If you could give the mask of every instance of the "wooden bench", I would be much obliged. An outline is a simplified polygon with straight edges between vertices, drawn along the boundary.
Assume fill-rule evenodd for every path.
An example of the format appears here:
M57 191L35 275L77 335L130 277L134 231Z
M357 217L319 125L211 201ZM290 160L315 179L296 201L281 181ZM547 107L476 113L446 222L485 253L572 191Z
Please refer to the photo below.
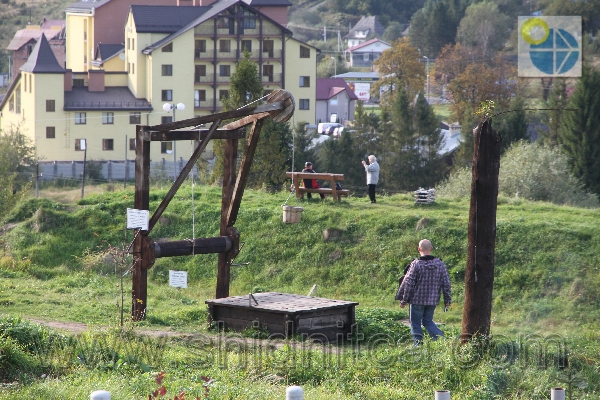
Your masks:
M335 182L344 180L344 174L320 173L286 172L286 177L292 179L293 185L297 198L303 198L305 193L314 193L328 195L332 195L333 199L339 202L341 201L341 196L348 196L350 192L349 190L336 190ZM330 182L332 188L306 188L300 185L300 184L303 179L308 179L325 180Z

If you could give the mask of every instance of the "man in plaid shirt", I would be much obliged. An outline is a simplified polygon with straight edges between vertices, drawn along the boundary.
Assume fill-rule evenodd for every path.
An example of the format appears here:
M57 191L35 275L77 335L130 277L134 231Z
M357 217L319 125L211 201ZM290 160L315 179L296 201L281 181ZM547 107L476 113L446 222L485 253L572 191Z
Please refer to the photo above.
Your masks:
M402 309L408 302L410 306L410 313L411 333L415 346L421 343L423 336L421 325L425 327L432 339L436 340L438 336L445 336L433 321L434 311L440 300L440 294L443 290L445 306L449 307L451 303L451 290L448 272L444 263L438 258L431 256L432 246L430 240L424 239L419 242L418 250L421 256L413 261L403 282L404 290L400 305Z

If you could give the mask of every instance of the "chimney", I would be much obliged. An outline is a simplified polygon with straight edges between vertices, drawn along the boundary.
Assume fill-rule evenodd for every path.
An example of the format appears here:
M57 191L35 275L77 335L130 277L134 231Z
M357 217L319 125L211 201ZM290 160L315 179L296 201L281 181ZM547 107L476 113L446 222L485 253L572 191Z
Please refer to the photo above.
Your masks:
M105 92L105 70L88 70L88 88L89 92Z
M73 75L72 70L68 69L64 75L64 90L65 92L69 92L72 91L73 85Z

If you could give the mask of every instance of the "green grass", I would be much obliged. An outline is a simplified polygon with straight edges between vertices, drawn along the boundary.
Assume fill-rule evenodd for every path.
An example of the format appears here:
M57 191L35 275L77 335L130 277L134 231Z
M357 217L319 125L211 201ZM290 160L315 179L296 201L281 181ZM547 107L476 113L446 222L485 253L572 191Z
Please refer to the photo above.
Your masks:
M109 389L115 398L144 398L156 388L151 374L165 369L166 381L171 396L181 389L198 396L203 394L201 375L216 379L209 398L227 399L282 398L287 384L298 383L306 389L306 398L331 399L420 398L434 388L451 389L454 399L547 399L550 387L561 386L569 378L577 398L598 398L600 379L597 322L600 318L600 241L596 232L600 217L598 209L585 209L503 198L498 206L492 334L499 341L482 354L458 347L453 339L428 344L421 353L410 350L408 329L397 322L407 316L393 299L398 277L405 264L415 257L418 239L429 238L449 268L453 286L454 305L447 314L438 310L435 317L448 337L458 336L461 326L464 276L467 242L468 200L440 200L429 206L416 206L408 195L382 196L374 206L363 198L351 197L341 202L300 201L305 210L300 224L283 224L281 206L288 194L246 190L236 225L245 244L231 271L231 296L263 291L276 291L305 294L317 283L319 296L360 302L356 319L365 338L362 350L346 345L336 363L323 359L328 352L303 350L290 343L267 355L256 349L217 348L215 332L207 328L205 300L214 298L217 264L217 255L162 258L149 270L147 321L125 324L130 330L172 330L199 335L170 340L167 347L159 339L143 346L159 346L161 359L142 360L135 344L127 351L131 338L109 331L102 354L113 354L101 363L84 362L76 356L64 362L70 345L47 357L24 345L5 341L0 346L11 349L17 369L19 385L0 385L0 398L85 398L93 389ZM132 231L124 232L126 208L133 205L133 191L128 190L90 196L74 204L65 205L46 200L28 200L6 218L8 232L1 238L5 250L0 261L0 304L4 319L21 317L88 323L95 334L118 325L121 290L116 273L123 266L100 251L109 245L121 247L132 239ZM178 240L219 235L220 188L203 186L195 188L193 214L190 187L181 188L150 236L156 239ZM535 334L544 337L560 335L572 360L570 372L557 366L551 358L533 359ZM168 287L168 270L188 270L188 290ZM167 188L151 190L151 210L157 208ZM131 282L127 274L123 287L127 317ZM337 230L336 240L323 240L324 229ZM297 361L307 357L313 364L299 369ZM89 338L77 342L85 351ZM0 338L7 333L0 322ZM245 341L255 333L247 332ZM377 346L374 338L383 338Z

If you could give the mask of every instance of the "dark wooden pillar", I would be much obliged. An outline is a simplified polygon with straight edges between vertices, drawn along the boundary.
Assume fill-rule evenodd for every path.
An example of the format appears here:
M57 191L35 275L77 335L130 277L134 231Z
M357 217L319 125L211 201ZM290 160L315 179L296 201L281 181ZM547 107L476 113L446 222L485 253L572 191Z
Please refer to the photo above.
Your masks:
M238 144L238 139L227 139L225 143L224 154L223 180L222 193L222 204L220 230L220 236L227 236L228 216L232 200L236 178L236 171ZM218 270L216 290L216 298L229 297L230 267L232 255L231 252L227 252L218 254Z
M468 229L468 249L465 282L465 295L462 328L462 343L466 342L475 335L486 337L490 334L493 286L494 278L494 258L495 250L498 179L500 164L501 139L496 131L492 129L490 119L478 125L474 132L474 152L472 168L471 198Z
M145 244L148 238L148 231L135 231L136 236L133 245L133 251L134 263L132 273L132 306L131 313L133 320L137 321L145 318L146 312L147 290L147 259L149 256L148 248ZM135 190L134 205L135 209L144 210L149 210L149 188L150 154L150 141L143 141L144 128L138 125L136 128L136 151L135 174Z

